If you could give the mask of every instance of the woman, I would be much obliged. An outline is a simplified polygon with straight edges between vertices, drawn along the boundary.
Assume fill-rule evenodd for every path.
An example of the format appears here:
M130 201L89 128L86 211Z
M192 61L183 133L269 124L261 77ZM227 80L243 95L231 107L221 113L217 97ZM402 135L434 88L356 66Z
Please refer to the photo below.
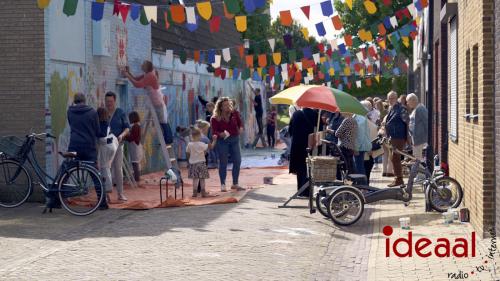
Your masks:
M158 74L154 69L151 61L145 60L141 66L141 68L144 73L145 74L135 77L131 74L128 65L123 72L123 73L130 81L136 88L145 88L147 91L154 109L158 118L160 125L162 129L165 144L171 144L173 141L173 135L169 124L168 123L167 116L168 116L165 103L163 99L163 95L160 89Z
M353 157L354 155L356 136L357 138L357 122L353 117L353 113L343 113L344 119L338 129L334 133L338 139L340 148L345 160L346 168L349 174L354 174L356 171Z
M289 133L292 139L290 152L289 173L296 174L297 178L297 189L299 190L303 185L307 183L307 168L306 163L308 143L308 136L314 132L314 128L318 117L318 113L312 109L304 108L304 109L295 111L292 116L289 127ZM309 189L307 189L298 196L309 197Z
M226 193L226 180L228 157L230 154L233 164L232 170L233 184L230 189L239 191L245 189L238 185L239 175L241 162L240 139L240 135L243 129L243 125L239 113L233 109L229 98L225 97L221 97L217 102L214 113L211 119L212 134L217 136L218 141L216 147L219 158L219 174L221 185L221 191Z
M127 201L123 191L123 142L128 134L129 134L130 126L128 122L127 117L122 109L116 107L116 94L112 92L107 92L105 96L105 105L109 115L109 124L111 133L116 136L120 145L117 150L111 165L111 171L113 180L113 184L116 188L118 195L118 201Z
M276 108L273 106L269 112L267 114L266 130L269 148L274 148L276 141L276 136L275 138L276 133L277 115Z

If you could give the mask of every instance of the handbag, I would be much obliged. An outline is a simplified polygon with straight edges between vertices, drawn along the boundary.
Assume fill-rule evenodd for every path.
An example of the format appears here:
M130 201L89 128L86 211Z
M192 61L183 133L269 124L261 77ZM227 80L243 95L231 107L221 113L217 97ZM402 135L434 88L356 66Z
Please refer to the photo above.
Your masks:
M371 153L373 158L376 158L384 154L384 151L382 146L378 141L378 139L371 141L372 145Z
M116 136L110 132L110 127L108 126L107 132L107 136L103 138L100 139L100 150L101 150L99 154L100 158L100 162L103 163L108 167L110 167L116 153L119 146L119 144L118 140Z

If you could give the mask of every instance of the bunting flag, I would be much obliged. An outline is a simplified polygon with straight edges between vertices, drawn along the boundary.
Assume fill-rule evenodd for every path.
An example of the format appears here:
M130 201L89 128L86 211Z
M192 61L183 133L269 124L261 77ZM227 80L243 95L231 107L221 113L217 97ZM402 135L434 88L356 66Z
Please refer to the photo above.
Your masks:
M346 0L345 2L349 9L352 10L353 2L353 0Z
M212 64L213 67L215 68L219 68L221 64L221 55L215 55L215 60Z
M392 5L392 1L390 0L383 0L384 5L385 5L389 7Z
M332 20L334 27L337 30L341 30L343 27L341 20L339 15L337 15L333 17Z
M227 19L231 19L234 18L235 15L230 13L227 8L226 4L224 2L224 14Z
M255 0L244 0L244 6L245 10L247 13L248 14L253 14L251 13L255 12L256 8L254 1Z
M200 52L199 50L195 50L193 54L193 60L198 63L200 62Z
M375 3L370 0L365 0L364 2L364 6L367 11L369 14L373 14L377 12L377 8L375 4Z
M311 59L312 55L311 47L305 47L301 50L303 50L303 55L304 57L309 59L310 57Z
M304 14L307 18L308 19L309 19L310 13L310 6L304 6L302 7L301 8L301 9Z
M328 17L333 14L333 9L332 4L330 0L328 0L323 2L319 5L321 5L322 13L324 16Z
M372 34L371 32L364 29L360 29L358 32L358 35L361 40L367 42L371 42L373 39Z
M380 82L380 75L376 75L375 78L378 83Z
M39 9L44 9L48 7L50 3L50 0L37 0L37 5Z
M282 25L285 26L291 26L293 22L293 21L290 10L286 10L284 11L280 11L280 20Z
M184 49L180 51L179 58L181 63L184 64L186 63L187 57L186 51Z
M151 21L157 22L157 6L143 6L144 8L145 13L148 21L150 22Z
M241 45L237 47L238 49L239 54L242 59L243 59L244 55L244 45Z
M210 32L212 33L219 32L220 28L221 18L220 16L213 16L211 20L210 21Z
M289 34L285 34L283 37L284 42L288 49L291 49L293 47L292 36Z
M297 59L296 55L296 51L294 50L289 50L288 53L288 59L289 59L288 63L293 64Z
M113 15L116 16L114 15L118 16L119 14L119 9L121 5L121 1L117 0L114 0L113 11Z
M353 44L352 35L348 34L347 33L344 37L345 44L350 47L352 47Z
M204 19L208 21L211 18L212 14L212 7L210 1L205 1L207 2L200 2L196 3L196 5L199 15Z
M262 8L266 5L266 0L254 0L255 4L255 5L257 9Z
M235 22L237 31L241 32L245 32L247 29L247 16L236 16L235 18Z
M357 88L361 88L361 81L359 80L356 81L356 86Z
M245 49L249 49L250 48L250 44L249 39L244 39L244 45Z
M92 2L91 12L91 16L92 20L97 21L98 21L102 20L104 12L104 3L94 2Z
M262 68L267 66L267 56L266 54L262 54L258 56L258 63L261 68L262 66Z
M320 54L318 53L314 53L316 54L313 54L314 63L317 64L321 63L320 62Z
M72 16L76 14L76 12L78 4L78 0L65 0L63 7L63 13L69 17L70 16Z
M198 26L198 21L199 17L196 15L193 23L186 22L185 26L188 31L193 32L197 30Z
M215 62L215 57L216 53L215 50L212 49L208 51L208 63L211 64Z
M135 21L136 20L139 18L141 9L141 5L137 4L131 4L130 15L131 19Z
M273 53L273 61L275 65L279 65L281 63L281 59L282 57L280 52L276 53Z
M246 55L246 57L245 58L247 67L252 68L253 68L253 65L254 59L253 55Z
M130 9L130 5L122 4L120 7L120 14L122 17L123 22L126 23L127 17ZM105 4L103 3L98 3L101 4Z
M195 8L193 7L186 7L185 9L187 21L188 24L196 24L196 19Z
M225 6L227 7L227 11L232 14L238 14L240 11L240 6L238 0L224 0Z
M390 21L392 28L396 28L398 26L398 22L395 16L391 16L393 17L390 17Z
M272 51L273 52L274 52L276 40L273 38L272 39L268 39L268 42Z
M326 31L324 26L323 23L324 22L320 22L316 24L316 28L319 36L323 36L326 35Z
M309 32L307 28L302 28L301 31L305 39L308 40L309 38Z
M145 12L144 7L140 10L140 18L139 20L142 25L148 25L149 23L147 16Z
M184 6L179 4L174 4L176 5L170 5L170 8L172 19L175 23L180 24L184 23L186 20L185 11Z
M378 32L380 36L385 36L386 34L386 30L384 26L384 24L380 23L378 26Z
M222 50L223 57L225 62L229 62L231 59L230 49L228 48L226 48Z

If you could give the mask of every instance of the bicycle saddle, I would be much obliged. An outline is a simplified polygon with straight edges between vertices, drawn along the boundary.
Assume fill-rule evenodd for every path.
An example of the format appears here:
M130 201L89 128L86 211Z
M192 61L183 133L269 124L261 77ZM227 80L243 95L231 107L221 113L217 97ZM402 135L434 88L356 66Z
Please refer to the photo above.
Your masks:
M77 152L59 152L60 155L64 158L76 158L77 156Z
M346 179L353 182L353 184L357 184L362 185L367 184L367 179L366 175L360 174L349 174Z

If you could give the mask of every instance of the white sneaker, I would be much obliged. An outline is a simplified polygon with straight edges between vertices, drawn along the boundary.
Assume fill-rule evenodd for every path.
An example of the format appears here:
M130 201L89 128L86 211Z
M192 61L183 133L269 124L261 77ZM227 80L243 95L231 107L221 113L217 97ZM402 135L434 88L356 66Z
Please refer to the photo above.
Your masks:
M167 178L171 180L172 182L176 182L177 181L177 177L175 173L171 170L173 169L169 169L166 173Z
M119 201L127 201L128 199L123 195L119 195L118 198Z
M227 190L225 184L222 184L221 187L221 192L227 192Z

